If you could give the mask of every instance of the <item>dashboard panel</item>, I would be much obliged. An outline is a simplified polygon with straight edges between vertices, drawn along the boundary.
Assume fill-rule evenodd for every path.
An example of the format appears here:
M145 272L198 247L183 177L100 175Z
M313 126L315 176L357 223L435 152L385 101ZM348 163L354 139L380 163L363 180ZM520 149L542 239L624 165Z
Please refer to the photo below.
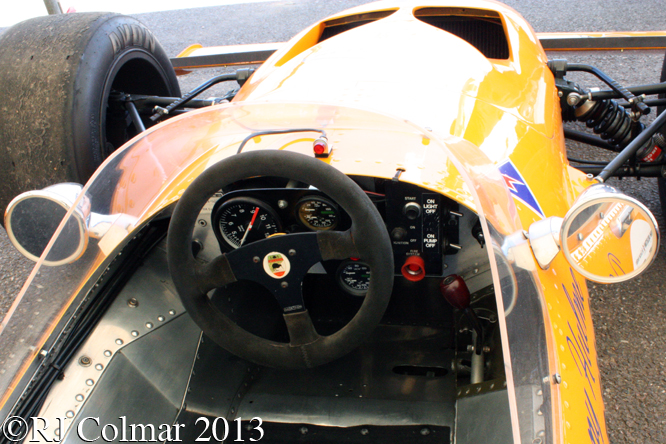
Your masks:
M468 232L461 236L461 227L468 228L475 216L466 209L460 209L458 204L445 196L411 184L398 181L374 179L374 182L363 183L363 187L384 220L392 245L394 256L395 275L415 282L427 277L441 277L454 271L451 266L478 269L477 253L471 256L468 251L460 257L465 257L464 264L454 259L466 243L476 251L483 247ZM227 252L246 244L274 235L323 230L348 230L351 226L351 218L342 208L317 189L301 187L245 188L214 195L202 210L193 234L195 257L205 263L223 252ZM363 296L367 290L370 275L369 268L362 261L352 258L346 261L329 261L313 268L310 273L327 273L335 276L339 286L352 296Z

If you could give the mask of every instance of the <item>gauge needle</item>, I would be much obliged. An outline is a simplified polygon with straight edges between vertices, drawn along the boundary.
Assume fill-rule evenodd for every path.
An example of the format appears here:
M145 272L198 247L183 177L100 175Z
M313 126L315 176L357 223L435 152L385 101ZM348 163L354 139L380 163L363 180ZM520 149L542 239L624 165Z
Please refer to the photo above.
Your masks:
M260 207L256 207L252 218L241 241L239 247L243 245L255 221L260 209Z

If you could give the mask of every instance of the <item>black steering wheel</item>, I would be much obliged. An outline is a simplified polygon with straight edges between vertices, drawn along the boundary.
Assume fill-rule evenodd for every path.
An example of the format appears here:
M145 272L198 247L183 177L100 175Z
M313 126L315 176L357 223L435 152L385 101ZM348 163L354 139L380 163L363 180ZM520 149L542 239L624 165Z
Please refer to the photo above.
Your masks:
M361 188L344 174L324 162L302 154L278 150L243 153L229 157L208 168L190 184L180 199L171 218L167 241L169 270L184 307L203 332L219 345L235 355L264 366L290 368L314 367L334 360L348 353L362 343L379 323L387 307L393 286L393 255L389 236L379 212ZM352 227L345 232L325 231L280 235L254 242L222 255L204 266L196 262L191 249L193 227L203 206L214 193L234 182L254 176L273 176L293 179L315 186L339 204L352 218ZM316 332L303 301L302 282L310 267L323 260L344 259L357 256L369 265L372 275L368 291L358 312L348 324L331 336L321 336ZM214 306L206 293L241 279L250 280L261 284L271 291L282 308L290 343L281 343L261 338L241 328Z

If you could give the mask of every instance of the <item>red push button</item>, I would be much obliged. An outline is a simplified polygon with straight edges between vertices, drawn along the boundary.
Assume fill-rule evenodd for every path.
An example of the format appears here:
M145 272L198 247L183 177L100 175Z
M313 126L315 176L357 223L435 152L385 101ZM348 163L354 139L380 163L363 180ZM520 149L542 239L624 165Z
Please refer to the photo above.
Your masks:
M407 279L411 281L416 282L422 280L425 276L425 265L423 259L419 256L409 256L401 268L402 275Z

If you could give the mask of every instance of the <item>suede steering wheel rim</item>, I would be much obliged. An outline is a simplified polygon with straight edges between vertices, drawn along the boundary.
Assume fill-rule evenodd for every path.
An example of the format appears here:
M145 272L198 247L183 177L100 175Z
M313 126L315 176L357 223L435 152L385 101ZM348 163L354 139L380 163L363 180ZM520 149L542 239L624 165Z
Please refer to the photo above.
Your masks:
M302 154L277 150L242 153L226 158L207 169L190 184L175 207L168 230L167 247L169 271L184 307L195 322L213 341L233 354L260 365L282 368L307 368L324 364L345 355L363 342L380 322L389 302L393 284L393 256L390 239L380 214L362 189L346 175L320 160ZM214 193L234 182L253 176L273 176L294 179L314 186L340 205L352 218L352 227L345 232L323 231L280 235L257 241L220 256L205 265L198 264L191 253L192 231L200 210ZM368 291L359 310L350 322L332 335L322 336L316 332L303 301L301 290L302 280L310 267L321 260L344 259L357 256L369 265L372 275ZM253 280L263 285L271 291L282 308L290 339L289 343L274 342L257 336L241 328L214 306L207 294L211 290L241 279ZM279 278L263 265L276 258L286 267Z

